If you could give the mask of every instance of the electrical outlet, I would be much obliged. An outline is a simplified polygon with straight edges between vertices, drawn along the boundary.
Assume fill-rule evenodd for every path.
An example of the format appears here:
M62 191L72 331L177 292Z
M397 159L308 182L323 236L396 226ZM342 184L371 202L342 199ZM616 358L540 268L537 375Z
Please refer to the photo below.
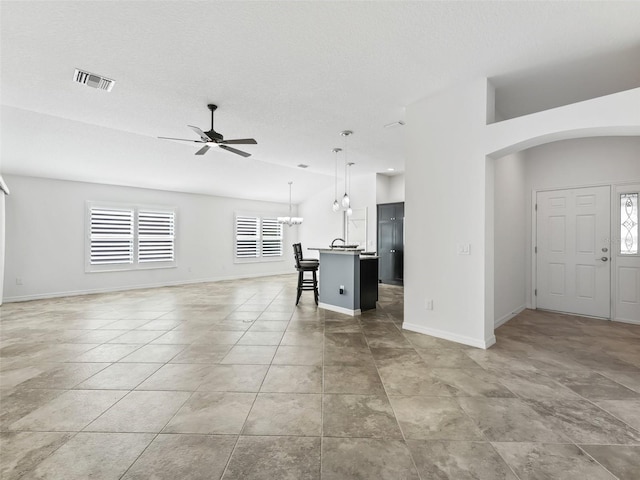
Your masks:
M457 246L457 254L460 255L470 255L470 244L466 243L458 243Z
M342 295L345 293L345 289L344 285L340 285L339 288L339 294Z
M426 300L425 301L425 309L428 310L433 310L433 300L429 299L428 299Z

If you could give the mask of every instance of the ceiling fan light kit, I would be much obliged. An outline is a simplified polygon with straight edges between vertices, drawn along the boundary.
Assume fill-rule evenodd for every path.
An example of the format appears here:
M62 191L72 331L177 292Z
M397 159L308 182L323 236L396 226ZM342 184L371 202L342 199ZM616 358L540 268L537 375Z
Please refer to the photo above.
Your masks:
M205 132L197 126L188 125L200 138L200 140L193 140L168 137L158 137L164 139L199 144L205 144L194 154L199 155L203 155L209 150L211 145L215 145L224 150L248 158L251 154L229 146L230 145L242 145L257 144L256 140L252 138L224 140L224 136L214 130L214 113L218 106L213 104L206 105L211 112L211 129Z

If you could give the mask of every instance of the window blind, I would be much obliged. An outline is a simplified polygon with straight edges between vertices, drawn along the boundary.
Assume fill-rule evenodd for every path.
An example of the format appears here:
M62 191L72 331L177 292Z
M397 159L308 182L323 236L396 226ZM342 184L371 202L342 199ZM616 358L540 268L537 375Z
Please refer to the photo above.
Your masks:
M262 218L262 235L261 254L265 257L277 257L283 255L283 225L277 221L277 218Z
M90 265L107 265L132 264L134 255L134 209L116 209L90 208Z
M257 258L260 252L259 247L260 219L259 217L241 216L237 215L236 218L236 258Z
M175 238L174 233L175 213L167 211L138 210L138 263L166 262L174 262L174 242Z

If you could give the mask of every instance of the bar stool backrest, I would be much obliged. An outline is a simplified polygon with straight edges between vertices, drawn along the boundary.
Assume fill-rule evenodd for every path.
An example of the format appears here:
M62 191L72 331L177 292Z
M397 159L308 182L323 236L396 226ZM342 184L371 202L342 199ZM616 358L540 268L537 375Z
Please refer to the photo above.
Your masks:
M294 245L293 243L294 254L296 262L296 267L299 268L301 267L300 263L303 259L301 243L295 243Z

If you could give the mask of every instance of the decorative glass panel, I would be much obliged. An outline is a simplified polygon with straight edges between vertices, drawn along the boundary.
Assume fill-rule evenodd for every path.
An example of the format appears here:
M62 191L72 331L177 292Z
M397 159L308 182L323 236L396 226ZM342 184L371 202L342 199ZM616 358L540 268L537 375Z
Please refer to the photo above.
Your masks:
M638 193L625 193L620 195L621 228L620 239L620 254L627 255L638 254Z

